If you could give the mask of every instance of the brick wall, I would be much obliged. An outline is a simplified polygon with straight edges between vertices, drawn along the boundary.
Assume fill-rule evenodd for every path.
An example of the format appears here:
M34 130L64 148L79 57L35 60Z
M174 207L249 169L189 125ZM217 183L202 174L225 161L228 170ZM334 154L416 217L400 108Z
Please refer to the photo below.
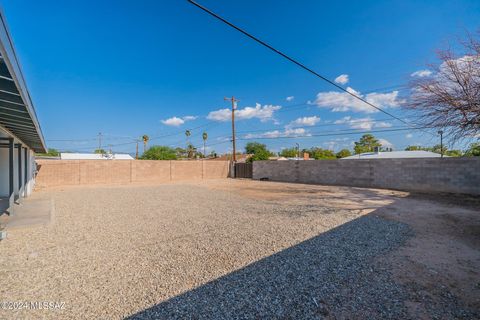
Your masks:
M471 158L446 158L398 159L352 160L327 160L305 161L258 161L253 163L253 179L267 178L273 181L278 181L334 185L395 189L410 191L443 192L474 194L480 194L480 158L473 157Z
M184 180L196 180L205 179L226 178L229 173L229 161L178 161L126 160L37 160L38 174L36 178L36 185L39 187L45 187L69 185L112 184L124 184L140 182L162 182Z

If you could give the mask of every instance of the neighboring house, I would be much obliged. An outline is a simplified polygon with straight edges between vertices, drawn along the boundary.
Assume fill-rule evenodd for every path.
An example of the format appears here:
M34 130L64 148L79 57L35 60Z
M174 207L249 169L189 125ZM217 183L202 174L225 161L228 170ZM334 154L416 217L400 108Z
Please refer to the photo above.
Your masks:
M127 154L112 154L108 153L104 154L84 153L61 153L60 155L60 159L63 160L134 160L134 159L131 155Z
M215 158L207 158L207 160L226 161L232 160L232 155L230 154L225 154ZM237 153L236 158L237 163L242 163L247 162L245 161L253 155L250 154L238 154Z
M19 201L30 194L34 186L36 166L34 156L35 152L42 153L46 152L46 145L22 71L8 30L3 12L0 11L0 119L0 215L6 212L13 214L15 200Z
M440 154L428 151L419 150L417 151L391 151L383 152L381 151L377 152L373 152L363 153L341 158L341 160L345 159L349 160L350 159L380 159L403 158L438 158L442 156ZM445 154L444 157L448 157Z

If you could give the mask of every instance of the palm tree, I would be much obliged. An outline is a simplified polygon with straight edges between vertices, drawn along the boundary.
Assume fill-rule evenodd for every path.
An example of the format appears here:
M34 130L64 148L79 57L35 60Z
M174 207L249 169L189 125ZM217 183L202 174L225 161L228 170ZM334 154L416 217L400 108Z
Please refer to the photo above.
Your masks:
M145 154L147 144L149 140L149 139L148 135L143 135L142 138L144 145L144 152Z
M206 156L206 152L205 154L206 150L205 152L206 146L205 147L206 142L207 138L208 140L208 136L207 132L203 132L202 136L203 142L203 155L205 159Z
M187 155L187 158L194 158L196 152L196 148L191 144L188 144L186 151Z
M186 137L187 147L188 149L189 140L190 135L191 137L191 132L190 130L186 130L185 133Z

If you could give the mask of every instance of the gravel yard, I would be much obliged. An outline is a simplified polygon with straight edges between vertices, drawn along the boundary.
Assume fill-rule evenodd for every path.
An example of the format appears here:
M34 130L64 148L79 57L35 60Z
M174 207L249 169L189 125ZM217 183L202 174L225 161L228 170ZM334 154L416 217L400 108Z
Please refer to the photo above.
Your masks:
M10 230L8 240L0 242L0 293L3 301L44 301L65 303L64 308L49 310L0 310L0 318L44 318L58 319L107 318L111 319L206 318L220 319L231 318L338 319L407 318L474 319L480 316L479 204L475 199L463 198L456 202L437 197L386 190L317 186L227 179L194 183L54 189L37 191L32 197L39 199L54 198L55 216L52 225Z

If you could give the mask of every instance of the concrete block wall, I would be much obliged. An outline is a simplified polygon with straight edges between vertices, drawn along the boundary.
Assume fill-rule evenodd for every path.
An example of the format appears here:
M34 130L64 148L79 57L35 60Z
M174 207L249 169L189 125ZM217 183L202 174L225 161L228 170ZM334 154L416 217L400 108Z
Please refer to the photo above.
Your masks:
M473 157L469 158L442 158L402 159L377 159L367 160L363 159L347 160L280 161L257 161L253 163L253 179L267 178L273 181L349 186L394 189L409 191L463 193L467 194L480 195L480 158Z
M141 182L148 182L159 183L171 181L192 180L227 178L229 173L229 161L179 161L127 160L37 160L38 173L36 179L36 186L41 187L63 186L74 185L117 184L125 184Z

